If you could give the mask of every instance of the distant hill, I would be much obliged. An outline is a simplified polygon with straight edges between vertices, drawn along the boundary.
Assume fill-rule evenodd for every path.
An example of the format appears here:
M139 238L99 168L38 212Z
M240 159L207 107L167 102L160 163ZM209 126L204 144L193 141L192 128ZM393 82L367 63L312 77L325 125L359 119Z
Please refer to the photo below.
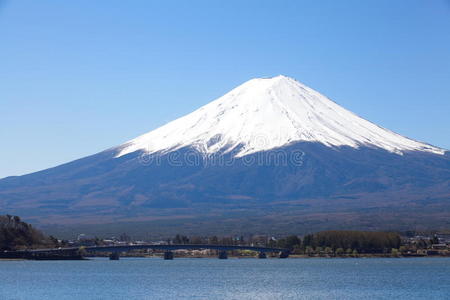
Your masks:
M44 234L30 225L22 221L19 216L3 215L5 216L0 215L0 250L13 250L34 247L38 247L47 246L52 247L56 245L57 241L44 235Z

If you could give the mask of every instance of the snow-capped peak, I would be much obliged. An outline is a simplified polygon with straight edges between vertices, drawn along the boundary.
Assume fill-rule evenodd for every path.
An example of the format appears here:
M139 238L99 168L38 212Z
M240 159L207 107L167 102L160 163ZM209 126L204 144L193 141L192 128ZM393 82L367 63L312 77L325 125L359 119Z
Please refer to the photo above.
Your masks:
M230 151L237 146L236 157L284 146L296 142L319 142L328 146L349 146L355 148L362 146L378 147L401 155L404 151L420 151L444 154L445 150L407 138L376 125L352 113L310 88L291 78L281 75L270 78L256 78L248 81L208 104L189 114L128 142L121 146L117 157L140 150L150 153L171 151L188 146L205 153L214 153L220 151Z

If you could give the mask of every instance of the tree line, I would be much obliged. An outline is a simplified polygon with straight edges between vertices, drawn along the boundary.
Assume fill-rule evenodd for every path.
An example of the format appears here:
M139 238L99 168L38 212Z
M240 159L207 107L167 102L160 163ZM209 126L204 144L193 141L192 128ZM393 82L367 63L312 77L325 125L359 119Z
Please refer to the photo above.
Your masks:
M439 242L436 236L431 240L419 240L414 243L403 241L398 233L390 232L360 231L328 230L302 236L292 235L281 238L269 237L264 235L242 236L190 236L177 234L174 238L166 240L170 244L194 244L260 246L289 249L292 253L310 255L322 254L331 255L347 255L387 253L397 250L401 253L414 252L420 249L426 249ZM54 247L63 246L65 242L60 242L52 236L48 237L38 230L23 221L17 216L3 215L0 219L0 250L11 250L41 247ZM124 234L119 237L121 241L131 242L131 237ZM103 240L95 238L95 245L103 245Z
M331 231L322 231L317 233L305 235L302 239L294 235L274 241L271 244L278 247L287 248L297 252L302 252L306 254L322 252L329 254L335 253L336 254L377 253L389 253L393 248L398 249L401 244L401 239L399 234L391 232L354 231L343 231L333 230Z
M0 250L14 250L28 248L45 246L48 247L54 247L58 245L58 241L52 237L48 237L38 230L34 228L29 224L22 221L19 216L4 215L0 215Z
M303 239L303 247L305 248L309 246L314 248L319 247L328 247L335 251L338 249L353 249L360 253L383 253L387 251L391 251L392 248L399 248L401 244L401 239L399 234L391 232L354 231L323 231L314 234L306 235Z
M257 236L244 239L244 237L219 237L215 236L209 237L190 237L182 235L176 235L173 239L169 239L167 243L182 244L211 244L234 245L263 246L288 249L295 253L308 254L323 252L327 254L383 253L390 253L392 249L398 249L401 245L401 239L399 234L391 232L353 231L343 231L334 230L330 231L323 231L306 235L302 238L296 235L291 235L280 239Z

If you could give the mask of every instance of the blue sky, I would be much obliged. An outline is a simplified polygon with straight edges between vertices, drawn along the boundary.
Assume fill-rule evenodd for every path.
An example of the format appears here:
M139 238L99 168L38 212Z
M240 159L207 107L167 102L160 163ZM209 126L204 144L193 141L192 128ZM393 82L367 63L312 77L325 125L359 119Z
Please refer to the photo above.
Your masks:
M421 0L315 1L100 1L81 0L77 1L0 1L0 177L22 174L50 167L112 147L158 127L207 103L248 79L282 74L293 77L326 95L341 105L367 119L406 136L450 149L450 1L425 1Z

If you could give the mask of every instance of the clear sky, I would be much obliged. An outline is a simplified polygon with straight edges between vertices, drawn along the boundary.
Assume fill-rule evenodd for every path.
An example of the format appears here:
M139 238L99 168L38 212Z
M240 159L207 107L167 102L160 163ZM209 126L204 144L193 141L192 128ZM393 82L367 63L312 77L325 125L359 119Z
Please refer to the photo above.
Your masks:
M367 119L406 136L450 149L450 1L441 0L293 1L274 0L206 1L118 1L106 0L50 1L40 0L0 1L0 177L22 174L50 167L112 147L158 127L207 103L247 80L256 77L267 77L281 74L293 77L326 95L341 105Z

